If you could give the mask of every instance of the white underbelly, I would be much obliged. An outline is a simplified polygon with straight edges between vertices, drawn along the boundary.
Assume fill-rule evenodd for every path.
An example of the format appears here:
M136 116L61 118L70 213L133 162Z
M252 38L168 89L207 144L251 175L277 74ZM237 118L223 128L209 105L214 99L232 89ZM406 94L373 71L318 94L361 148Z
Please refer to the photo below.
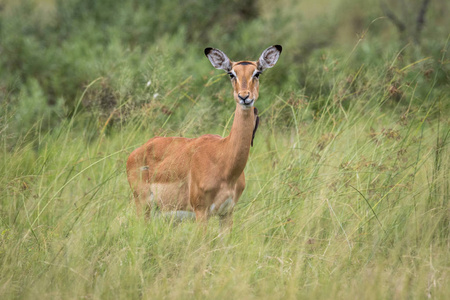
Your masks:
M152 206L156 204L160 211L168 212L172 211L176 214L177 211L182 212L194 212L189 200L189 191L186 183L177 182L175 183L152 183L150 186L151 191L150 196L150 201ZM232 212L235 205L234 190L230 189L225 189L217 193L217 194L207 209L208 216L212 216L216 215L223 216Z
M192 209L189 202L187 184L182 182L176 182L174 183L152 183L150 186L151 193L150 194L150 201L156 204L160 210L166 211L181 210L192 211Z

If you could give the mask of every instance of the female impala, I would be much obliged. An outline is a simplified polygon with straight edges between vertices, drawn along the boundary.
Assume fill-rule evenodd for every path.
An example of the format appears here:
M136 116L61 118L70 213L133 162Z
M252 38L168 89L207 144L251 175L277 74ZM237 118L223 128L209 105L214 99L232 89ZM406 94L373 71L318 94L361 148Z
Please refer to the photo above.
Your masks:
M277 61L282 50L282 46L276 45L268 48L263 52L258 61L246 61L232 62L221 50L210 48L205 48L205 54L215 68L224 70L229 74L234 91L234 97L236 104L234 120L229 136L224 138L209 134L196 138L168 137L154 137L132 152L127 161L127 176L135 198L138 214L145 208L148 215L149 209L155 203L163 213L182 218L189 216L195 217L197 221L206 221L211 215L218 215L222 224L231 226L232 222L231 214L245 187L244 169L246 165L253 136L254 130L257 124L256 110L253 106L259 95L259 76L265 69L273 67Z

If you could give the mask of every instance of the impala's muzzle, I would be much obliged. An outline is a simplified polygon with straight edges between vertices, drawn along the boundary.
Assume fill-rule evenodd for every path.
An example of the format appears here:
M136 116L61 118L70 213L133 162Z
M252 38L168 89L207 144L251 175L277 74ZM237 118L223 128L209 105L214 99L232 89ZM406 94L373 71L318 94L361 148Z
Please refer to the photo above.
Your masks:
M244 106L247 107L252 107L254 102L254 99L250 99L250 93L246 93L248 94L244 96L242 96L240 92L239 94L238 92L239 104Z
M254 100L252 99L242 100L241 98L240 103L242 105L251 107L252 105L253 107Z

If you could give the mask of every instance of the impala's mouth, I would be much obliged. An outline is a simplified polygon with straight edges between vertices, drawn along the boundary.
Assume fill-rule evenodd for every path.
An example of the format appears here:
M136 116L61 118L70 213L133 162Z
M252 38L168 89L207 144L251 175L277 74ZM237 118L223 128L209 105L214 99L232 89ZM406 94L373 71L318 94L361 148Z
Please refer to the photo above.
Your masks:
M249 99L243 100L241 99L239 103L244 109L248 109L252 107L253 107L254 101L254 99Z

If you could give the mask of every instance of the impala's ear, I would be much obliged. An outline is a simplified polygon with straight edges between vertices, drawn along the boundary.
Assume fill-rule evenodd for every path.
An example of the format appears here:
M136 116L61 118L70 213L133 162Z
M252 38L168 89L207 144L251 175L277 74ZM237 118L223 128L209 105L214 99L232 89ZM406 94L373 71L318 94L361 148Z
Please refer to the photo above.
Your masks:
M217 49L211 48L206 48L204 51L206 56L207 56L213 66L217 69L222 69L228 72L229 71L231 70L231 63L228 57L221 51Z
M274 45L264 50L260 57L258 61L258 70L262 72L263 71L268 68L269 68L273 67L276 63L282 51L282 47L279 45Z

